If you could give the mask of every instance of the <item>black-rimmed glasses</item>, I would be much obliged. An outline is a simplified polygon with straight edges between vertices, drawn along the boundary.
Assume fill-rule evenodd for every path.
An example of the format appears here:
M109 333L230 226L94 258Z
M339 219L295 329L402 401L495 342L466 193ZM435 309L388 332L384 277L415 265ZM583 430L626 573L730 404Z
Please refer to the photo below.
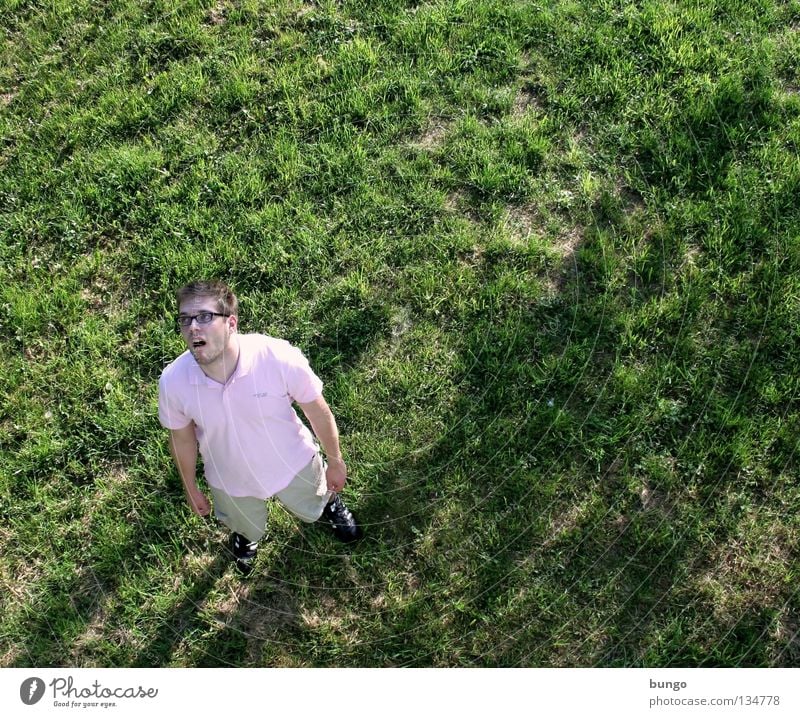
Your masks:
M194 315L179 315L176 319L177 325L182 328L187 328L191 326L193 320L196 320L198 324L209 324L216 316L231 316L227 314L205 311Z

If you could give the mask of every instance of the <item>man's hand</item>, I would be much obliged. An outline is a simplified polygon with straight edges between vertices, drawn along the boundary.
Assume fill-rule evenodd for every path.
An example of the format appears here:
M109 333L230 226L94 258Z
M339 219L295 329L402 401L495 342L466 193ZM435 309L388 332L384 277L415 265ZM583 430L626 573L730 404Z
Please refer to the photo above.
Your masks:
M347 468L344 462L341 458L329 458L326 473L326 479L328 490L338 494L343 489L347 479Z
M199 516L204 517L210 514L211 509L211 505L204 493L197 488L191 489L186 489L187 500L192 511Z

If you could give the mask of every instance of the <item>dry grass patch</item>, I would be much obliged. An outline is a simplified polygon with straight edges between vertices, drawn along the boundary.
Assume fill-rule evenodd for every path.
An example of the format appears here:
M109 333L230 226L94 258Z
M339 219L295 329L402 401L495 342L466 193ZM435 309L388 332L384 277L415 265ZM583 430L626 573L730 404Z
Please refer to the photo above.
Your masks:
M288 590L281 589L265 595L252 595L250 599L243 600L238 605L238 609L232 614L233 620L230 622L240 629L248 637L248 641L262 641L275 634L287 626L293 625L298 622L297 611L292 597Z
M101 468L98 472L96 480L97 490L90 493L88 499L82 502L83 514L80 522L83 529L90 534L98 516L104 513L104 506L112 499L114 495L124 490L125 485L129 482L128 472L122 464L110 463Z
M91 311L106 313L109 309L108 303L110 296L107 283L98 278L93 281L91 285L82 289L80 293L81 298Z
M424 151L434 152L441 148L447 135L449 128L445 125L441 123L431 123L422 134L409 144L412 148Z
M549 530L542 543L542 548L549 548L554 544L562 537L578 527L583 516L585 515L587 508L587 504L575 504L567 510L559 513L552 519Z
M591 512L593 505L598 499L594 486L587 486L585 498L568 507L553 506L553 516L550 521L550 527L542 542L542 548L550 548L563 537L580 526L583 518Z
M776 649L773 655L773 665L800 665L800 622L797 615L790 610L788 606L784 606L776 622L775 630L770 636L775 644Z
M314 2L301 2L298 7L293 11L297 19L301 19L306 16L318 10L318 5Z
M19 663L22 653L19 647L15 646L8 646L3 654L0 654L0 668L11 667Z
M660 490L655 488L645 481L638 495L642 511L650 511L669 507L668 498L667 494Z
M5 558L0 569L0 590L3 596L0 602L3 613L8 614L13 606L24 606L33 600L34 587L41 577L41 561L32 561L26 560L18 563L12 567L8 564L8 558Z
M125 250L121 245L114 246L110 244L84 256L77 266L77 270L83 275L83 287L80 292L80 296L90 311L100 314L110 319L115 319L123 315L130 307L130 297L134 295L133 279L125 267Z
M560 234L550 246L561 259L566 261L572 258L583 240L583 237L580 228L575 227Z
M217 5L210 9L207 18L207 22L212 25L218 26L226 23L229 9L224 2L219 2Z
M697 267L698 259L702 253L700 248L697 245L691 244L685 250L682 263L682 269L694 270Z
M560 233L550 244L550 248L557 259L556 263L548 273L545 284L546 293L550 296L556 296L564 290L570 280L577 275L577 263L575 259L575 255L583 240L583 234L578 226Z
M453 213L460 212L460 208L467 202L467 195L462 189L449 194L445 200L444 205L445 209Z
M541 236L541 228L544 222L537 207L531 204L527 204L517 207L511 207L506 210L501 226L508 235L512 245L526 245L532 235Z
M391 342L393 346L397 345L404 334L406 334L412 327L412 323L410 310L407 307L403 306L397 308L393 313L391 317Z
M776 516L763 514L765 511L755 510L742 520L739 535L714 550L710 566L696 581L696 591L709 597L712 604L715 617L724 624L732 625L739 621L746 612L756 610L783 600L787 585L784 578L791 572L790 561L792 552L790 532Z
M94 616L88 621L83 634L78 637L72 645L70 663L76 666L91 666L92 654L99 647L103 646L116 631L109 628L109 615L116 606L116 600L110 595L104 593L104 599L95 612Z
M444 202L444 208L446 212L463 217L464 220L474 225L479 224L481 220L479 215L476 210L472 207L468 193L464 190L457 190L450 193L446 198Z
M512 116L517 118L522 116L531 110L538 111L542 109L542 105L537 92L534 88L528 87L522 89L517 93L512 106Z
M479 244L475 244L471 249L460 255L459 260L464 265L471 268L479 266L482 263L485 250L485 248Z
M627 214L631 214L643 211L646 207L644 199L638 192L621 184L617 184L616 189L624 210Z
M300 618L305 626L312 629L318 629L323 626L327 626L337 630L341 628L344 622L343 618L339 613L340 606L332 596L327 594L322 594L319 599L319 607L316 609L303 609L300 613Z
M198 606L200 612L208 613L215 621L225 624L230 624L236 617L239 610L248 601L251 590L251 583L243 581L237 577L231 576L222 577L218 584L223 590L221 595L211 595Z

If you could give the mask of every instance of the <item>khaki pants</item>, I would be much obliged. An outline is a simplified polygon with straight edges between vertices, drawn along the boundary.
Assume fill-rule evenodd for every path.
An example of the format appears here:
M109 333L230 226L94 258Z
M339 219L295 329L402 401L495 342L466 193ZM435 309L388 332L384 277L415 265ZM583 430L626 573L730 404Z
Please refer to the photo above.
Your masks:
M286 509L304 522L310 523L318 520L331 495L327 488L325 473L326 466L318 453L308 465L299 472L288 486L274 496ZM216 488L211 487L215 516L231 530L244 536L250 541L259 541L264 535L267 516L267 501L253 497L233 497Z

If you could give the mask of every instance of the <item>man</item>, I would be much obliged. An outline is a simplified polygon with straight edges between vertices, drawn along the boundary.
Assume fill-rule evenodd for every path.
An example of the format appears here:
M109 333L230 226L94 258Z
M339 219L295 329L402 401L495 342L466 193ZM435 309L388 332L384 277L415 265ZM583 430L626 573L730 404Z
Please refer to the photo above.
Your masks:
M198 446L203 459L205 476L212 495L215 515L231 530L230 546L239 572L246 575L252 570L259 540L264 536L268 499L274 496L285 508L305 522L328 521L338 539L348 543L361 537L361 529L339 496L347 480L347 468L341 456L337 424L322 394L322 384L301 352L285 341L259 334L238 334L238 299L224 283L198 281L177 291L178 327L188 349L164 369L159 382L159 420L170 432L170 448L192 511L201 517L209 514L212 506L195 481ZM291 403L296 401L313 429L314 437L300 420ZM324 462L314 436L325 455Z

